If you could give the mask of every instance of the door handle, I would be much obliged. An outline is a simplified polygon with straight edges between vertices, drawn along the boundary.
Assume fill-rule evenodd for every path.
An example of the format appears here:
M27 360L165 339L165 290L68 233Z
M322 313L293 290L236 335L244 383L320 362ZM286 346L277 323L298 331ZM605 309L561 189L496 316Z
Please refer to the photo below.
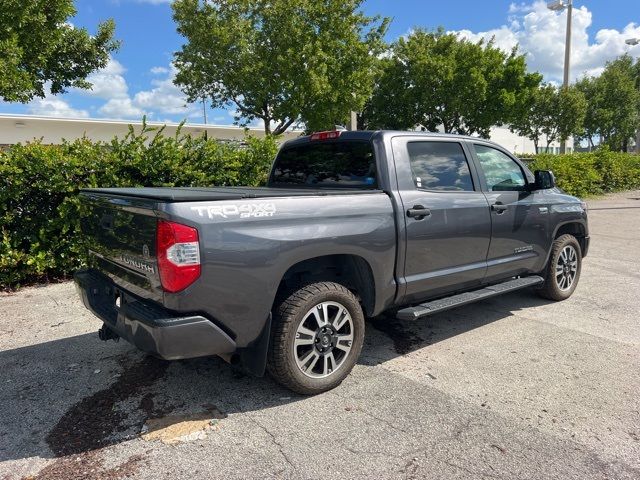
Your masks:
M414 205L413 207L407 210L407 216L413 218L417 220L421 220L426 217L431 215L431 210L421 205Z
M508 206L499 202L492 205L491 204L491 209L499 214L501 214L505 211L507 210Z

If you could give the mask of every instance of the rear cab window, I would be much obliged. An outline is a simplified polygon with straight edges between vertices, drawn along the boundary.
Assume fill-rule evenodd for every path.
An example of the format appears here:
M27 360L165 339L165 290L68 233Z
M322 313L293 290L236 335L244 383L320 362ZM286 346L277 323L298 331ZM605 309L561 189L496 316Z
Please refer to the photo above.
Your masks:
M372 143L368 141L354 140L336 141L313 141L284 148L279 153L273 166L269 181L269 187L307 188L348 189L378 189L378 183L375 157Z
M473 191L474 187L468 163L462 147L460 143L432 141L411 141L407 145L412 175L416 188L425 190L446 191Z

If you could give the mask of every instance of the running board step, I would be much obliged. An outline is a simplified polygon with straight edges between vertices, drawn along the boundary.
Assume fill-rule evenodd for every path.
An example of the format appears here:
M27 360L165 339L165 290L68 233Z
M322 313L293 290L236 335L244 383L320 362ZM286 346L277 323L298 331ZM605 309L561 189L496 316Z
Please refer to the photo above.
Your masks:
M422 317L481 300L524 288L540 284L544 282L543 278L539 276L527 276L529 277L517 278L498 284L486 287L478 290L462 293L399 310L396 317L401 320L415 320Z

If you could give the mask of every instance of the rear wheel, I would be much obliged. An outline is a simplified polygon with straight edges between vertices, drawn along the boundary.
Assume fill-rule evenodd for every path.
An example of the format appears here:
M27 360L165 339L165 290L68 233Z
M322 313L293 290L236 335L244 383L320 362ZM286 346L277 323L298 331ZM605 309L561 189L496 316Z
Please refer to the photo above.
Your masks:
M281 384L299 393L306 394L316 394L330 389L340 384L353 368L361 351L364 335L364 317L361 306L354 294L340 284L329 282L319 282L302 287L291 294L275 308L274 327L268 358L268 371Z
M581 270L582 256L580 244L574 236L566 234L559 237L554 241L548 264L545 270L545 282L542 288L538 290L539 295L545 298L558 301L568 299L575 290L579 281Z

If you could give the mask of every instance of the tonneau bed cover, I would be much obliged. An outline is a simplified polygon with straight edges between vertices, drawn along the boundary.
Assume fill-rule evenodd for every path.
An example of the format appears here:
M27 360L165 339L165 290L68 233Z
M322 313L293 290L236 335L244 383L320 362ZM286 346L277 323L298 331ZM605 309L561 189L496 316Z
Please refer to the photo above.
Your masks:
M297 188L293 189L274 187L152 187L148 188L97 188L81 189L81 193L125 197L132 197L171 202L205 201L226 200L233 200L247 198L288 197L311 196L342 195L374 193L382 193L382 190L368 189L327 189Z

